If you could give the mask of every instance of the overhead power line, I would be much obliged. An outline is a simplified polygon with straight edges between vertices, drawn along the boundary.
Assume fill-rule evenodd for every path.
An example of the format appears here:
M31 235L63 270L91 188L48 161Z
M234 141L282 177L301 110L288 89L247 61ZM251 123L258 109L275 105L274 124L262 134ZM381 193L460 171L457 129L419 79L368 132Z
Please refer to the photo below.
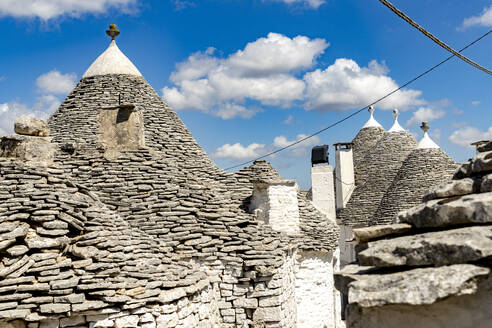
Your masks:
M374 105L390 96L398 91L414 82L437 68L451 59L456 56L453 54L439 63L433 66L417 76L413 78L401 86L382 97L362 108L343 118L320 130L307 136L288 145L251 160L229 167L223 170L230 170L253 162L270 156L292 147L321 133L353 117L361 112L370 106ZM465 50L487 36L492 33L492 30L490 30L458 51L461 52Z
M466 57L462 55L458 52L453 49L415 22L408 16L388 1L386 0L378 0L387 7L397 15L401 18L407 22L412 26L417 29L427 37L446 50L459 58L467 63L484 72L492 75L492 71L478 64Z

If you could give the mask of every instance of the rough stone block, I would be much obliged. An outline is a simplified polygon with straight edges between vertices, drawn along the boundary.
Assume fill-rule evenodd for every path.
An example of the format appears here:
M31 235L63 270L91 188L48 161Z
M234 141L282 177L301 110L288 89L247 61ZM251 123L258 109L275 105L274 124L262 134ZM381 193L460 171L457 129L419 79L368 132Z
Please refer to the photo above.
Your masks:
M50 129L47 123L43 120L28 116L22 115L15 120L14 125L14 129L15 133L22 135L36 136L43 137L48 137L50 134Z
M56 148L49 138L34 137L26 136L18 136L13 135L9 136L5 136L0 139L0 157L13 158L24 161L43 166L48 166L52 164Z

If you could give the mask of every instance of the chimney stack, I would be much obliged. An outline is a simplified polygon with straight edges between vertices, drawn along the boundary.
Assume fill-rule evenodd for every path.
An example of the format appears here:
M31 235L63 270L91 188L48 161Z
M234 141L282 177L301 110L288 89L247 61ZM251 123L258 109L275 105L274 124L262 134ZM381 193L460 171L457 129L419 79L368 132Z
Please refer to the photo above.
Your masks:
M299 223L300 219L297 195L298 191L298 186L294 180L272 180L264 181L263 180L253 182L254 188L250 206L250 212L256 213L258 220L266 224L270 225L273 230L284 232L291 235L299 234Z
M335 149L336 165L336 209L339 210L344 208L349 200L352 193L355 188L354 167L353 162L353 158L352 143L338 143L334 145Z
M333 168L329 165L328 154L328 145L324 145L322 146L317 146L312 149L312 155L311 160L312 164L311 173L311 192L313 205L321 212L327 216L329 221L336 222L335 199L335 194ZM321 165L314 166L319 163Z

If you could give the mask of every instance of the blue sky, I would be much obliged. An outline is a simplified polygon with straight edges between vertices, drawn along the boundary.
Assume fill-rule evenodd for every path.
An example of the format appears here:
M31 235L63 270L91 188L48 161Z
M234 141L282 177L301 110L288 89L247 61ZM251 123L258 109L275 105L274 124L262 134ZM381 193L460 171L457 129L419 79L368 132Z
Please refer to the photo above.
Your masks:
M1 0L0 5L0 27L3 45L0 54L0 134L11 133L15 116L28 113L45 119L52 113L93 61L110 43L104 32L110 23L117 24L122 33L117 40L119 47L133 62L148 81L178 113L198 141L221 167L232 166L278 148L326 126L372 101L447 57L448 53L405 23L376 0L180 0L141 1L137 0ZM420 139L419 123L423 120L429 120L433 139L457 161L464 161L475 153L468 143L479 139L492 138L492 77L458 60L454 59L376 107L376 118L388 130L392 123L391 108L400 108L400 123ZM393 0L394 4L455 49L460 48L492 28L492 2L488 0L462 1L417 0L413 1ZM268 158L284 177L296 179L303 188L309 187L309 151L312 146L351 140L369 117L365 111L343 124L327 131L294 149ZM463 53L491 70L492 34Z

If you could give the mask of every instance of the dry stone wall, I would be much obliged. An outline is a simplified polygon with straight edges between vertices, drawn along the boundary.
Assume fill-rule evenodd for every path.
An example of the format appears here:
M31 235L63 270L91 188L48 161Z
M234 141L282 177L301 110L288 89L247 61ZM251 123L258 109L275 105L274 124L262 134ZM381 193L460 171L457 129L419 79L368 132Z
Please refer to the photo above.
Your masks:
M0 159L0 275L0 321L5 325L30 325L38 328L65 325L69 327L131 327L135 326L156 327L234 326L241 327L295 327L296 315L295 286L295 253L297 249L329 252L336 248L339 231L299 193L294 193L299 207L299 232L293 236L275 231L267 224L263 224L247 211L252 193L252 180L279 174L262 161L236 174L220 171L198 145L179 118L140 76L113 75L83 78L49 121L56 152L48 168L27 166L23 161ZM143 123L145 143L123 149L101 142L100 116L102 112L122 105L133 105Z
M417 205L423 201L423 196L428 192L429 188L449 180L458 166L454 161L439 148L434 148L430 149L414 149L405 160L383 198L370 223L372 225L391 223L394 217L401 211Z
M340 211L339 217L344 225L354 227L367 226L375 213L385 193L388 189L401 166L403 162L410 153L418 144L410 133L403 131L397 132L386 133L373 148L369 150L363 160L364 165L360 166L359 176L359 180L353 193L345 208Z
M363 179L361 175L367 170L365 166L369 164L364 159L370 149L374 147L377 143L384 135L386 132L383 128L379 127L366 127L361 129L354 139L352 140L353 160L355 179L356 184L362 183Z
M338 302L340 301L335 292L333 279L334 269L333 254L318 252L302 252L298 254L296 273L296 287L297 315L297 328L324 327L342 327L336 323L341 319L340 312L337 313Z
M492 299L492 278L490 258L492 254L492 190L491 186L492 172L492 140L480 147L476 156L456 170L452 181L432 188L424 198L426 202L398 214L394 224L355 229L353 234L359 243L357 258L359 263L346 266L335 278L337 288L348 297L347 318L347 327L354 328L416 327L414 326L466 328L490 326L492 315L488 308Z

